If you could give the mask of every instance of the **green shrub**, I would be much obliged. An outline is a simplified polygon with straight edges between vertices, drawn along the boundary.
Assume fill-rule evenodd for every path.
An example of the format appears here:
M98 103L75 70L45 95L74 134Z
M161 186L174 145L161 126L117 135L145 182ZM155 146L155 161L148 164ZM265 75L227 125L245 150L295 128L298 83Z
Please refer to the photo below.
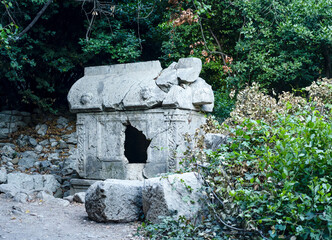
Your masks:
M231 215L227 207L219 209L221 216L236 225L249 229L260 229L271 239L289 238L312 239L331 239L332 229L331 185L332 179L332 120L331 115L326 119L318 111L302 110L294 115L279 116L273 126L268 125L264 121L247 119L234 128L228 128L232 137L231 144L222 146L222 151L210 154L209 167L204 169L207 180L213 183L213 191L219 194L233 209Z
M216 120L211 119L198 131L228 133L230 143L220 146L220 150L214 152L204 149L204 139L197 134L195 141L196 149L188 151L187 159L183 161L183 167L188 171L197 170L201 173L205 183L204 193L209 199L208 204L210 211L207 217L209 225L204 223L184 225L174 220L163 222L163 225L155 225L147 228L150 236L171 236L175 239L180 236L197 236L198 232L209 230L212 234L201 238L206 239L332 239L332 191L331 187L332 179L332 119L331 96L332 88L331 79L324 79L313 83L308 89L308 98L297 97L290 93L284 93L280 95L278 101L259 91L259 85L254 85L246 88L237 95L237 102L230 118L221 127ZM166 229L171 229L172 235L165 235Z
M234 107L235 103L235 101L229 97L230 92L228 91L220 90L214 92L215 100L215 104L213 114L219 122L222 122L229 117Z

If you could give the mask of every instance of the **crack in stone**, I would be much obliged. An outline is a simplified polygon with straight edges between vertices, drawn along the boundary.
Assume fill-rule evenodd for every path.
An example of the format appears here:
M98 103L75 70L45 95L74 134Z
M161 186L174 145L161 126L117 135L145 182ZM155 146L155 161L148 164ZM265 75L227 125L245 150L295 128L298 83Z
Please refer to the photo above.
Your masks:
M126 93L122 99L119 104L118 104L121 109L121 110L125 110L124 104L123 102L124 100L131 90L136 83L133 83L130 87L128 91ZM137 84L141 87L140 85L144 80L144 79L142 80Z

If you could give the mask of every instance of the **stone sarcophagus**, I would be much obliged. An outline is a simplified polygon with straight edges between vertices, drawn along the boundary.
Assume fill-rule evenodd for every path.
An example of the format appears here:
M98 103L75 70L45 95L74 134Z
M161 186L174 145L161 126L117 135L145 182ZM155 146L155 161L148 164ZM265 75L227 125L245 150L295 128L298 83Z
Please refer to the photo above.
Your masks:
M80 177L87 179L96 179L100 180L109 178L122 179L140 179L153 177L158 174L176 170L186 148L184 136L187 133L192 135L199 126L205 122L204 112L212 112L214 99L212 89L199 75L202 65L200 59L194 58L184 58L163 70L159 61L155 61L86 68L84 77L78 80L71 88L68 97L71 111L77 113L78 157L78 168Z

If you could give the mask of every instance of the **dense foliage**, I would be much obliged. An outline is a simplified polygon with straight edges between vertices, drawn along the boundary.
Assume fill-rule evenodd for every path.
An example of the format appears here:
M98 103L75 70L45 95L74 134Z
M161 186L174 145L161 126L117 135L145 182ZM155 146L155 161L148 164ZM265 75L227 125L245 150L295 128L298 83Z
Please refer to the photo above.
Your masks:
M161 0L136 1L132 0L114 1L83 0L79 1L21 0L0 0L0 10L3 14L0 25L0 90L1 108L16 108L20 106L42 108L48 111L53 106L66 105L65 97L70 87L82 74L85 66L131 62L160 59L164 67L182 57L194 56L202 59L203 65L202 77L211 84L217 95L216 112L222 120L227 116L233 105L228 96L231 89L240 90L248 83L257 82L271 91L273 87L277 93L294 88L306 86L319 77L331 76L331 48L332 44L331 29L332 13L331 0L291 0L287 1L263 0L248 1L244 0L225 1L207 0Z
M49 0L24 0L20 1L10 0L1 0L0 9L3 13L0 29L1 33L0 46L0 102L2 108L38 107L44 110L51 110L60 106L67 107L66 96L71 85L82 76L84 67L89 66L120 63L154 59L158 58L159 47L161 40L155 39L157 35L153 26L161 22L163 5L153 6L154 1L144 1L140 6L141 20L137 15L137 1L118 1L116 6L112 2L95 5L93 1L53 1L29 30L22 34ZM146 18L152 9L160 13ZM140 30L138 35L138 26Z
M170 238L179 239L183 236L196 239L297 239L332 239L332 186L332 79L325 79L314 83L307 88L309 100L284 93L277 102L272 98L262 93L256 85L244 89L238 96L236 107L231 114L230 118L220 127L217 122L211 121L208 126L202 126L206 130L227 133L229 137L229 143L221 146L217 152L205 151L201 139L197 139L197 144L200 148L188 155L189 169L201 172L205 182L205 186L203 190L210 199L208 203L210 210L205 221L196 223L189 221L177 220L166 218L163 223L146 227L146 232L157 239Z

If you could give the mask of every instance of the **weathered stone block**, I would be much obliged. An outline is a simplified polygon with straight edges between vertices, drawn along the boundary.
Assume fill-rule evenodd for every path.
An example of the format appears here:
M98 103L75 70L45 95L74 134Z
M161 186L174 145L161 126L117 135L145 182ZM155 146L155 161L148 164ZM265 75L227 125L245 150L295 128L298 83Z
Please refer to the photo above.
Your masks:
M166 93L161 90L157 85L153 84L153 78L147 78L136 84L131 87L124 97L123 102L123 106L126 110L131 108L136 109L146 109L151 108L157 105L161 105L161 104L164 99L166 95Z
M162 104L163 107L175 108L184 109L195 110L195 108L192 103L192 92L191 88L187 87L183 87L176 85L174 85L167 94Z
M153 79L156 78L162 69L159 61L152 61L148 62L124 64L86 68L85 72L85 76L76 82L69 91L68 98L70 105L70 109L75 112L84 111L101 111L104 109L111 111L124 109L123 100L128 97L128 107L132 108L133 100L132 98L137 95L137 91L134 96L127 96L131 89L137 87L139 88L141 83L150 79L150 85L151 87L155 86ZM143 105L143 110L148 105L154 105L155 99L157 92L156 88L150 92L151 96L148 96L142 92L143 97L148 97L144 100L148 100ZM143 88L146 89L146 85L145 83ZM142 103L140 100L139 102L140 106Z
M53 175L29 175L21 173L9 173L7 176L7 185L11 185L17 187L18 189L22 189L28 191L34 190L39 191L43 190L48 192L51 194L57 190L60 186L59 182L57 181Z
M190 85L190 86L192 90L192 103L197 106L214 103L214 95L211 86L206 83L202 78L198 78L195 82Z
M104 181L99 181L95 183L87 190L85 200L85 207L88 214L89 218L98 222L125 222L138 221L142 213L142 189L143 183L142 181L124 180L109 179Z
M200 201L203 197L200 190L202 186L200 178L198 177L196 173L186 173L184 174L177 174L159 178L153 178L145 180L145 182L142 193L143 201L143 210L146 220L156 223L160 221L159 217L166 216L176 216L174 217L184 216L187 218L195 218L203 208L200 203Z
M6 194L7 197L12 198L18 193L22 190L17 187L18 186L7 184L1 184L0 187L0 193L2 193Z
M179 81L178 82L177 72L175 68L176 64L177 63L172 63L168 68L164 69L158 77L156 81L156 83L161 90L167 93L168 91L169 93L170 88L175 85L178 85Z
M178 78L183 82L191 83L197 80L197 78L198 78L202 68L202 63L200 59L198 58L182 58L180 59L179 60L177 66L176 64L177 74Z
M2 154L10 158L12 158L16 152L13 149L10 145L6 145L4 146L3 146L1 150Z
M75 179L75 178L70 180L71 189L70 190L70 194L73 195L76 193L82 192L86 192L89 187L93 184L99 180L80 179Z

